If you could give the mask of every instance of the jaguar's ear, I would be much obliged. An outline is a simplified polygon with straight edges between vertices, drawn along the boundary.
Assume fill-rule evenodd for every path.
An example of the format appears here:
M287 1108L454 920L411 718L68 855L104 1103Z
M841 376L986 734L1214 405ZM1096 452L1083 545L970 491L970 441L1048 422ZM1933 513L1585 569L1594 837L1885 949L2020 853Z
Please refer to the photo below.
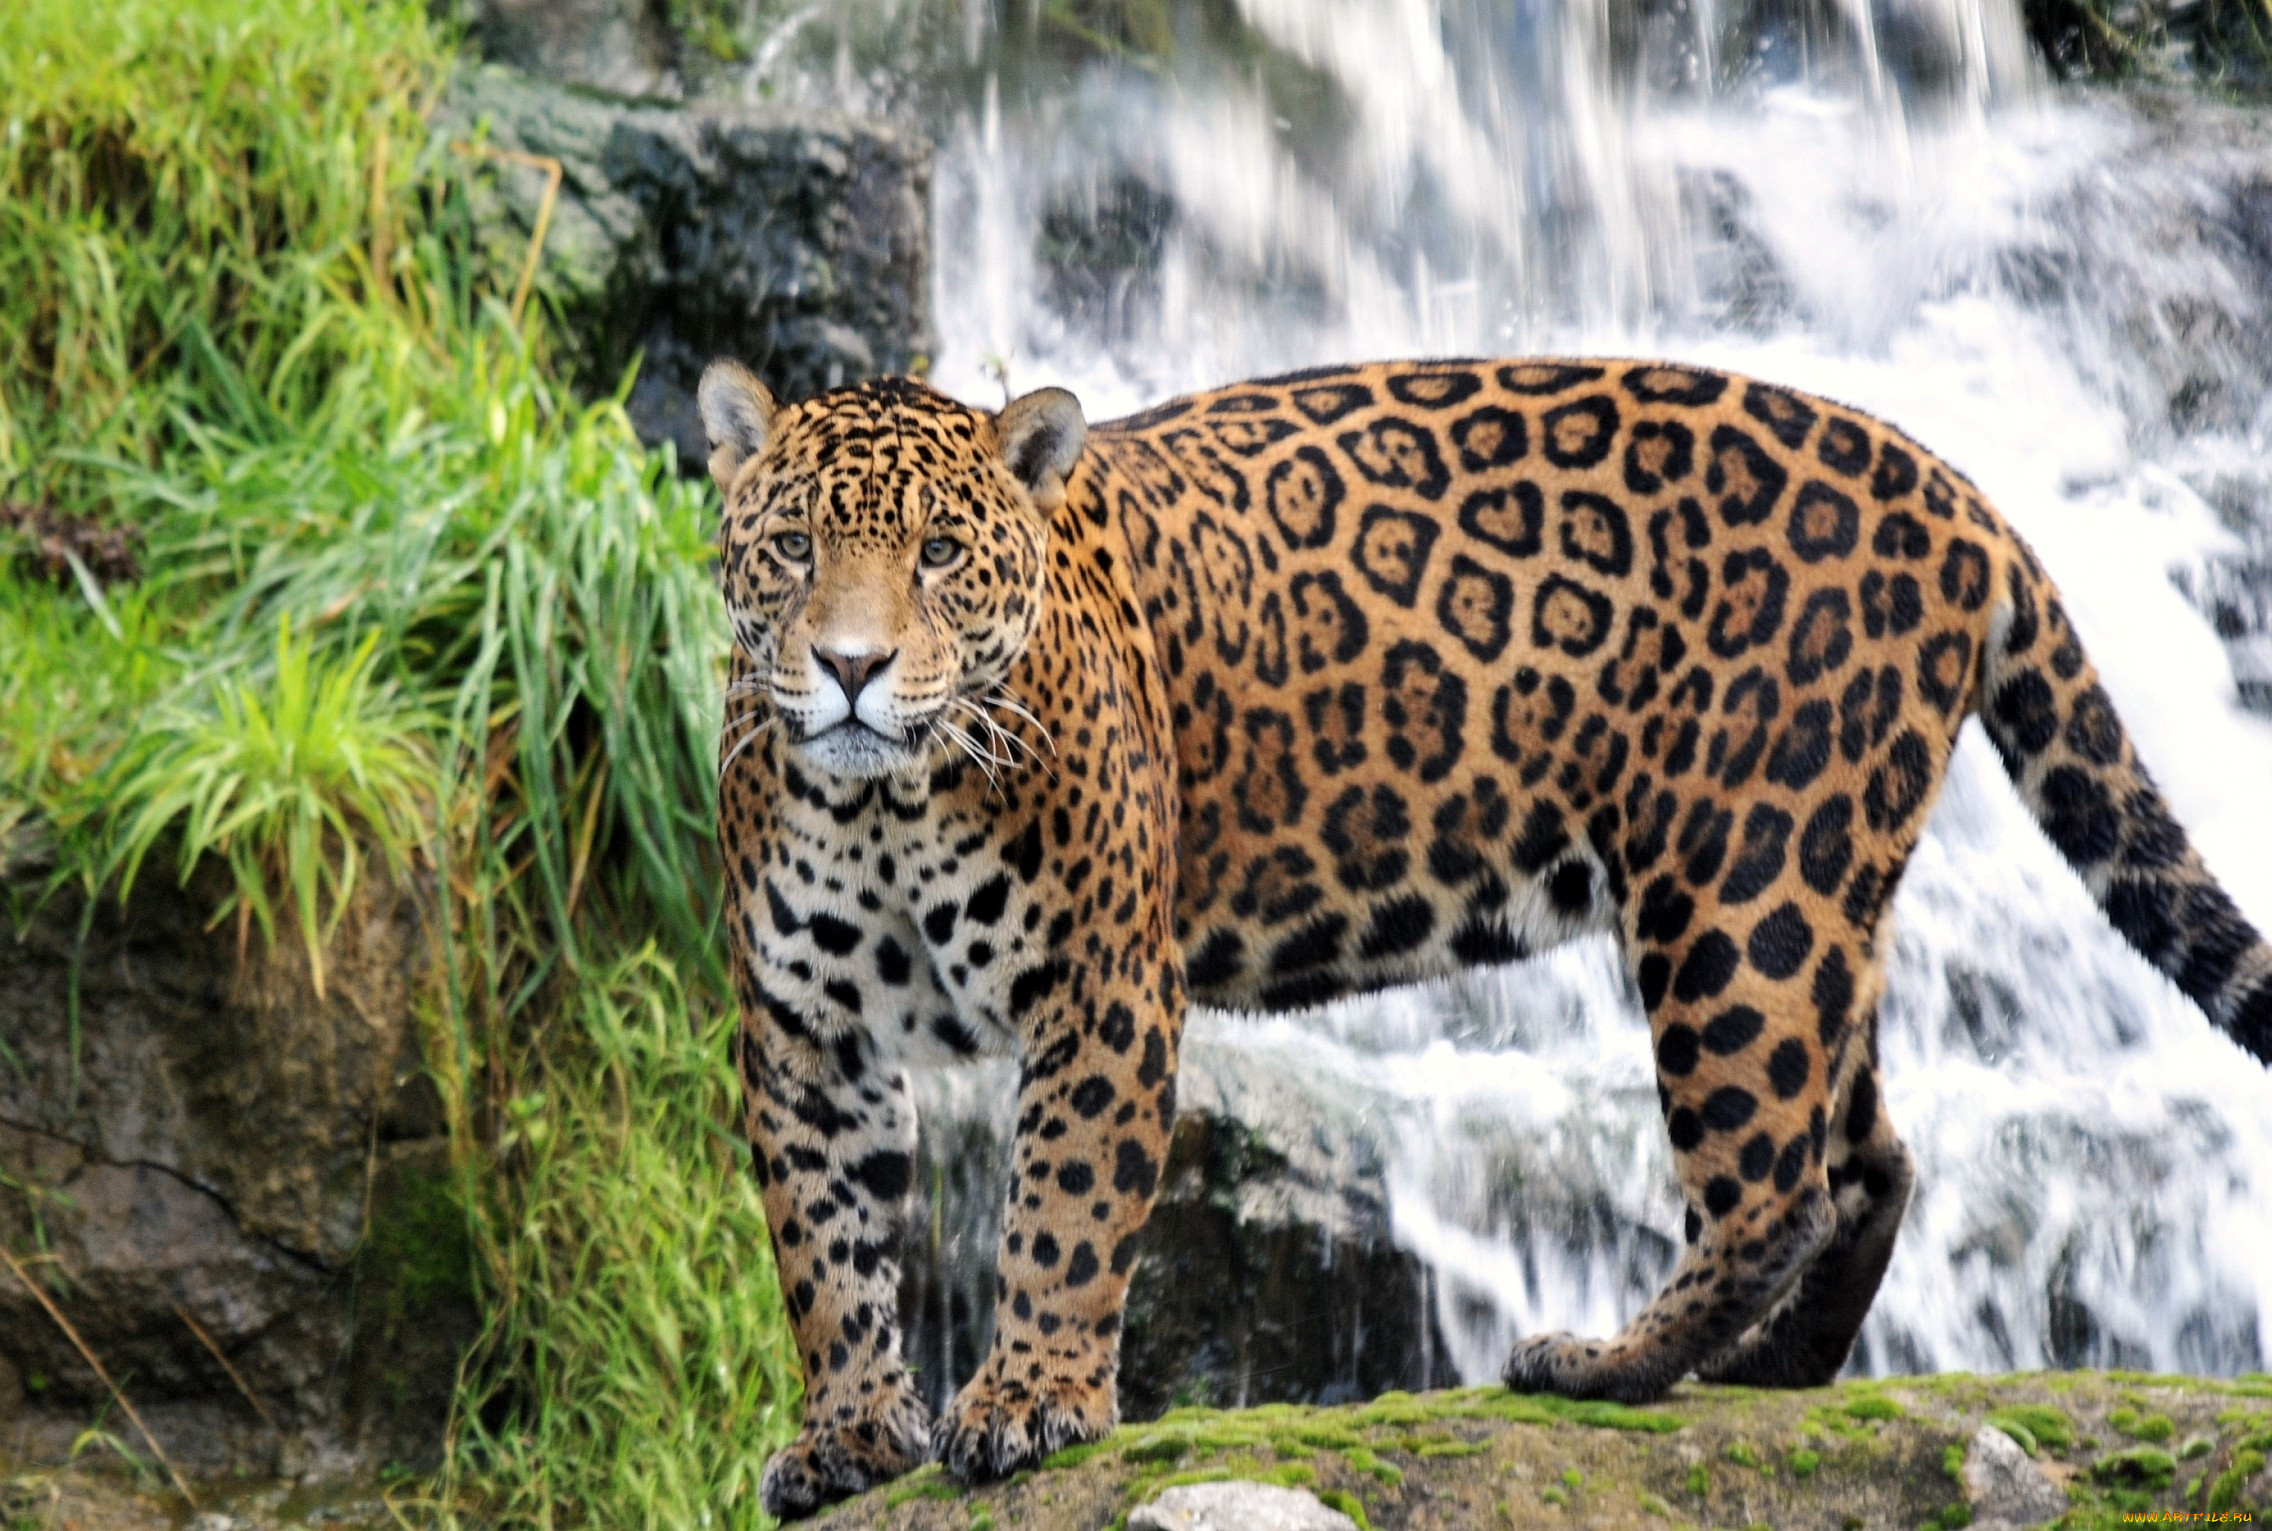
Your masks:
M1026 487L1037 507L1048 513L1059 507L1064 501L1064 479L1075 463L1085 442L1086 422L1080 405L1073 393L1061 388L1044 388L1019 397L1004 408L996 420L1000 452L1011 473Z
M743 366L733 360L717 360L705 370L698 387L698 406L712 450L708 466L722 492L729 492L738 467L761 450L768 437L776 403L767 388Z

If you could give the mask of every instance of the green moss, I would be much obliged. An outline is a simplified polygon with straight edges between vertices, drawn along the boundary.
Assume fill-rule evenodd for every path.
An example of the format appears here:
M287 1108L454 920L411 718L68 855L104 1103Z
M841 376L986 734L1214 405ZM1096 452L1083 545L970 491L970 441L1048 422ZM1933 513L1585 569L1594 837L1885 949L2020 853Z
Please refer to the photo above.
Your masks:
M1700 1462L1691 1466L1687 1474L1685 1486L1689 1494L1700 1498L1708 1495L1711 1487L1709 1470Z
M2063 1451L2074 1444L2075 1436L2069 1417L2058 1408L2047 1405L2019 1405L1992 1411L1986 1422L2004 1431L2031 1453L2039 1446Z
M1457 1441L1431 1441L1419 1445L1415 1454L1424 1459L1451 1458L1467 1457L1485 1454L1489 1449L1486 1445Z
M1675 1513L1671 1505L1659 1495L1646 1490L1639 1490L1637 1497L1643 1512L1654 1518L1670 1520L1674 1518Z
M1558 1486L1548 1486L1539 1493L1542 1502L1564 1508L1569 1507L1572 1501L1569 1494Z
M2217 1477L2210 1489L2204 1509L2213 1514L2233 1510L2239 1503L2241 1494L2247 1481L2264 1468L2266 1457L2261 1451L2241 1450L2236 1453L2229 1468Z
M1372 1531L1370 1520L1364 1505L1356 1496L1345 1491L1328 1489L1317 1495L1321 1503L1348 1516L1361 1531Z
M1584 1481L1583 1475L1577 1468L1568 1468L1562 1474L1562 1481L1566 1487L1573 1491L1580 1489Z
M1360 1447L1343 1453L1344 1460L1355 1470L1369 1475L1390 1486L1400 1485L1404 1480L1404 1473L1393 1465L1385 1462L1368 1449Z
M453 1177L443 1168L403 1164L391 1171L374 1202L370 1230L358 1254L359 1274L367 1293L379 1293L389 1333L409 1318L449 1305L471 1303L474 1295L474 1258L466 1213Z
M1967 1453L1964 1444L1950 1444L1943 1449L1941 1464L1944 1475L1953 1480L1961 1482Z
M2191 1437L2183 1444L2177 1454L2179 1461L2189 1461L2208 1454L2214 1450L2214 1442L2207 1437Z
M1799 1448L1792 1451L1789 1457L1789 1465L1794 1477L1804 1480L1812 1477L1819 1469L1822 1458L1819 1451L1808 1448Z
M1200 1450L1240 1450L1251 1449L1268 1444L1271 1438L1267 1431L1250 1426L1242 1427L1230 1423L1194 1431L1191 1437L1193 1448Z
M1389 1426L1406 1427L1433 1422L1441 1416L1442 1408L1431 1406L1404 1393L1391 1393L1382 1395L1356 1414L1356 1423L1363 1426Z
M1045 1471L1060 1471L1079 1467L1108 1447L1110 1441L1097 1441L1076 1444L1065 1447L1044 1458L1039 1466Z
M1121 1455L1124 1460L1135 1463L1162 1464L1179 1462L1191 1453L1193 1446L1192 1437L1186 1434L1172 1433L1147 1437L1123 1449Z
M1850 1400L1845 1406L1845 1413L1853 1419L1867 1421L1881 1421L1902 1418L1908 1413L1897 1401L1878 1393L1865 1393Z
M2169 1453L2153 1447L2141 1446L2110 1454L2091 1465L2091 1475L2094 1481L2104 1485L2158 1492L2169 1487L2174 1477L2176 1463Z
M1944 1531L1961 1531L1972 1524L1973 1513L1969 1503L1956 1502L1942 1508L1932 1522Z
M1757 1450L1748 1442L1738 1441L1726 1447L1723 1454L1728 1460L1742 1466L1756 1470L1762 1467L1762 1460Z
M951 1477L946 1476L937 1463L930 1463L900 1479L884 1491L884 1508L893 1509L917 1500L954 1501L961 1498L966 1490Z
M1826 1405L1810 1408L1804 1424L1818 1436L1829 1436L1848 1441L1867 1441L1873 1437L1873 1424L1851 1418L1842 1406Z
M1689 1421L1681 1417L1653 1409L1645 1409L1602 1400L1577 1401L1554 1399L1547 1405L1551 1412L1562 1419L1592 1427L1649 1433L1671 1433L1684 1428Z
M967 1531L995 1531L997 1522L990 1510L982 1506L974 1509L969 1520Z
M2174 1432L2174 1424L2166 1414L2158 1413L2141 1414L2136 1408L2128 1406L2111 1411L2107 1421L2114 1429L2131 1438L2157 1444L2169 1439Z

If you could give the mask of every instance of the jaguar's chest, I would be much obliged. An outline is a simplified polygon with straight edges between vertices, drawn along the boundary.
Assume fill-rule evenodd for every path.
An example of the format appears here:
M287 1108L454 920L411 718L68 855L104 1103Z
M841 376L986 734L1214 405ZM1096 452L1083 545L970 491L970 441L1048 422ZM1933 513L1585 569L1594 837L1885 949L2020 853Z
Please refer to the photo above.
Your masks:
M876 789L834 800L816 791L791 802L739 857L741 948L764 989L842 1035L865 1035L882 1055L907 1063L947 1063L1014 1050L1017 1017L1042 972L1052 971L1050 901L1036 887L1035 831L1021 835L1010 827L1015 812L934 795Z

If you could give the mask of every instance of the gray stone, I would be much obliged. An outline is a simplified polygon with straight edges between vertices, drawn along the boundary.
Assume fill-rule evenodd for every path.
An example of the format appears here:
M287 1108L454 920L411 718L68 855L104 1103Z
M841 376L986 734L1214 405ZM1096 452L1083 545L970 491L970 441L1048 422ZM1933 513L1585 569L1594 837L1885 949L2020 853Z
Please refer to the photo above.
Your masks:
M315 997L302 950L290 937L239 966L234 929L206 927L225 889L210 867L181 890L155 855L124 910L104 899L79 942L83 901L72 888L38 902L47 865L24 825L0 849L0 1028L0 1247L41 1252L34 1274L179 1464L271 1470L285 1457L349 1471L388 1460L427 1461L437 1452L458 1356L475 1329L468 1256L433 1091L421 1069L409 992L426 951L414 905L374 878L332 950L325 997ZM0 1407L31 1457L60 1456L109 1395L70 1339L13 1275L0 1270ZM43 1378L37 1397L22 1397L20 1378ZM77 961L78 1018L70 1004Z
M1974 1512L1976 1527L1995 1520L2018 1526L2034 1526L2060 1517L2071 1507L2065 1494L2011 1437L1993 1426L1983 1425L1970 1442L1963 1471L1964 1490Z
M558 159L564 171L541 266L543 288L559 306L573 359L592 390L612 389L628 362L643 357L628 409L645 440L676 442L682 470L699 471L708 454L692 398L701 369L719 355L742 359L783 398L794 399L882 372L920 370L932 346L929 300L929 143L887 125L823 113L708 103L679 107L606 98L488 66L459 72L437 117L437 140ZM475 209L501 263L516 266L539 216L547 178L541 170L502 161Z
M458 0L449 6L485 59L539 75L627 95L675 97L681 93L680 43L664 0Z
M1128 1531L1357 1531L1351 1517L1326 1506L1309 1493L1254 1482L1226 1481L1171 1487L1154 1500L1129 1512Z

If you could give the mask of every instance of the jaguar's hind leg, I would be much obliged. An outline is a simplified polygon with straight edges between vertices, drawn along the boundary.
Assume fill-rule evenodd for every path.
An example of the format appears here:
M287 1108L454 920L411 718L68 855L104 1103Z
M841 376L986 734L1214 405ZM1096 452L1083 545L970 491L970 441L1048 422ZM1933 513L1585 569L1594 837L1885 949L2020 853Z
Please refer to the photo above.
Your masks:
M1855 1071L1831 1130L1826 1179L1838 1217L1835 1231L1779 1307L1698 1371L1703 1380L1766 1386L1820 1386L1833 1380L1845 1364L1887 1268L1914 1183L1913 1162L1880 1103L1874 1056Z
M1613 1340L1592 1343L1557 1334L1518 1343L1505 1371L1510 1387L1633 1401L1651 1400L1763 1319L1822 1251L1837 1226L1824 1163L1831 1097L1829 1060L1841 1042L1859 960L1846 929L1817 933L1796 903L1768 893L1700 920L1693 900L1668 876L1651 885L1640 897L1627 945L1654 1031L1661 1099L1686 1200L1686 1250L1665 1290Z

